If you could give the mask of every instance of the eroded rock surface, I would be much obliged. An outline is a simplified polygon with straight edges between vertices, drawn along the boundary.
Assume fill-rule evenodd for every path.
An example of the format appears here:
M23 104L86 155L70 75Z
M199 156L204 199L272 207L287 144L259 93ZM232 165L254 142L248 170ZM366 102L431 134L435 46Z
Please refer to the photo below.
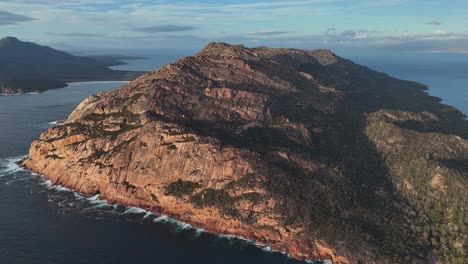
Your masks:
M381 166L383 161L372 155L379 153L365 134L365 111L371 112L376 105L397 104L384 96L395 87L401 87L422 97L426 96L421 85L397 80L338 57L328 50L309 51L263 48L252 49L220 43L212 43L196 56L188 57L139 78L117 90L91 96L78 106L63 126L51 128L32 144L29 157L21 163L29 169L44 175L54 183L62 185L89 196L97 194L111 202L140 207L176 218L214 233L239 235L289 254L298 259L332 259L334 263L355 263L359 261L381 263L410 262L424 264L428 250L427 242L412 229L408 210L402 209L412 207L393 190L396 184ZM382 118L393 119L413 119L426 125L439 120L436 114L411 115L389 112ZM373 89L380 91L363 109L359 96ZM448 179L440 177L427 183L440 189ZM361 153L361 146L369 147L369 160L352 155ZM438 106L438 100L428 99L431 105ZM385 140L374 137L377 143ZM467 151L464 140L462 151Z

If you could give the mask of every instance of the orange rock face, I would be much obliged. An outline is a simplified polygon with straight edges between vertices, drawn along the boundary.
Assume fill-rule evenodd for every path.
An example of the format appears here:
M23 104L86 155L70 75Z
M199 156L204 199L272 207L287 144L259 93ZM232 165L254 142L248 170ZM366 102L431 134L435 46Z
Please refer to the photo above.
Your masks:
M90 196L98 194L110 202L139 207L161 214L167 215L214 233L238 235L289 254L298 259L331 259L335 263L355 263L359 260L373 261L372 254L365 256L350 253L346 246L332 247L313 233L317 206L307 206L327 195L329 186L345 186L348 182L337 167L320 158L333 152L334 136L338 132L328 121L339 109L344 97L341 87L350 83L346 78L348 72L335 70L341 77L334 84L327 78L334 74L327 71L334 65L352 65L328 51L306 51L263 48L251 49L219 43L209 44L201 53L193 57L188 57L139 78L117 90L92 96L79 105L63 126L51 128L32 144L28 158L21 164L33 171L44 175L53 182ZM342 199L337 193L336 200Z

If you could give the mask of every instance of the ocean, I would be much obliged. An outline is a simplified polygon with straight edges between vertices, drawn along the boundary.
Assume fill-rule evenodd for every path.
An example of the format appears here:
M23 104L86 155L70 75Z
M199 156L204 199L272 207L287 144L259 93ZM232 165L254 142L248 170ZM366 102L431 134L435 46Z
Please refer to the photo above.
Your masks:
M282 254L270 252L247 241L231 237L212 235L166 218L149 214L139 209L107 204L96 197L84 198L69 190L52 186L41 176L19 169L14 162L27 155L30 143L48 128L54 125L53 121L66 119L69 113L84 99L91 94L120 87L125 82L89 82L71 84L66 88L47 91L41 94L31 94L0 97L0 263L16 264L31 263L43 264L58 263L62 264L96 263L103 264L136 263L227 263L251 263L260 264L299 263ZM422 82L430 87L429 93L442 98L443 102L455 106L466 114L468 110L468 74L468 56L448 54L355 54L340 54L357 62L400 78ZM160 54L147 55L151 59L145 60L128 61L129 64L113 67L117 69L153 70L186 54Z
M358 63L367 66L375 70L383 72L400 79L415 81L427 85L429 88L428 93L442 99L442 103L455 107L466 115L468 115L468 54L427 53L395 52L374 51L364 52L347 52L337 53Z

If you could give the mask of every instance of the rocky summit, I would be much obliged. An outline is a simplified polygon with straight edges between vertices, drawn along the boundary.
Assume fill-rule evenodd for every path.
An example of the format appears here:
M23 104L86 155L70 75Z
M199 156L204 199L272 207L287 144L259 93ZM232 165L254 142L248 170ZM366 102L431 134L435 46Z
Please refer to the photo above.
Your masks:
M327 50L302 51L293 49L249 48L213 42L195 56L185 58L139 78L116 90L91 96L79 105L62 126L51 128L32 143L29 156L21 162L22 166L46 176L52 183L68 187L88 196L98 195L111 203L140 207L158 214L166 215L214 233L241 236L301 260L329 259L337 263L462 263L466 260L468 185L468 125L462 114L454 108L441 104L439 99L427 95L425 85L399 80L339 57Z

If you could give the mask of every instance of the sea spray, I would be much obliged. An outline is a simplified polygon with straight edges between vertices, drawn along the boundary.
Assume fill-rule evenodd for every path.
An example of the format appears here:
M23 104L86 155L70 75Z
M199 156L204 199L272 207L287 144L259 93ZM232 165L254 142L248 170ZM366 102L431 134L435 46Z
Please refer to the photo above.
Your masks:
M0 159L0 177L8 176L17 172L24 171L26 171L16 163L28 156L23 156Z
M127 207L127 209L121 214L145 214L145 217L148 212L148 211L145 210L137 207Z

